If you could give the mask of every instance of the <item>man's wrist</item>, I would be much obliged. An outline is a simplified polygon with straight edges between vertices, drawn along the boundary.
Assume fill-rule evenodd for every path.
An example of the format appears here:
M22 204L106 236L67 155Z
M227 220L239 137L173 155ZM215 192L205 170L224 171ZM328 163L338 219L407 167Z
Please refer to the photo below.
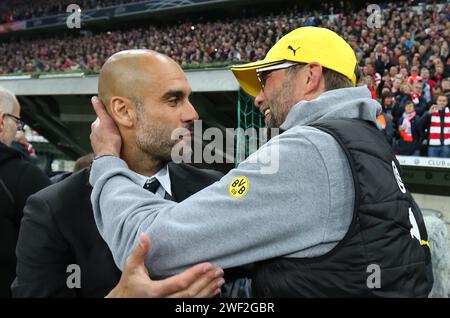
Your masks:
M119 157L119 155L117 154L99 154L95 156L94 161L101 158L106 157Z
M108 174L112 169L128 169L127 163L119 157L115 155L108 154L108 155L104 154L100 155L99 153L91 163L91 171L89 181L93 187L99 179L103 176Z

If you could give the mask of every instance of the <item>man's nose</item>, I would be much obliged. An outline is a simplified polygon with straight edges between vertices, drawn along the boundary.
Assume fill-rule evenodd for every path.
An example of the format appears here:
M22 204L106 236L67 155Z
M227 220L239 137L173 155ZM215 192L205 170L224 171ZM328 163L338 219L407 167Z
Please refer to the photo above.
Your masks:
M259 93L255 98L255 99L254 103L255 107L259 109L264 101L264 97L265 97L262 88L259 92Z
M197 112L192 104L188 101L187 102L185 108L182 115L182 121L185 122L189 122L193 121L198 120L199 117Z

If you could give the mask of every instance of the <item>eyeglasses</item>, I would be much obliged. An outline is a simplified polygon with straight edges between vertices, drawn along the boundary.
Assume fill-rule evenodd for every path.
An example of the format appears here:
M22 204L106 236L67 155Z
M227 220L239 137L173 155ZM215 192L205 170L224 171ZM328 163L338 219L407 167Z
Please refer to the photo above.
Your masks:
M17 126L17 130L23 130L24 128L24 123L21 119L21 118L11 114L7 113L6 112L6 116L7 116L14 119L16 122Z
M256 74L262 90L264 90L268 76L270 73L276 70L285 69L292 67L297 66L302 64L291 62L284 62L284 63L259 69L256 70Z
M260 83L261 89L264 90L265 86L269 73L270 73L275 70L271 70L273 71L269 71L257 72L257 77Z

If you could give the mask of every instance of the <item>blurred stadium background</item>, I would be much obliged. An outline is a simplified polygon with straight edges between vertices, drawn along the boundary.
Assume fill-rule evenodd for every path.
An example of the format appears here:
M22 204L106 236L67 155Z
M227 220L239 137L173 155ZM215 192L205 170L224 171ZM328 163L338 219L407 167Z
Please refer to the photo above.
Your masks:
M203 122L203 127L234 128L262 127L263 123L260 113L253 107L251 99L241 90L227 66L262 59L269 49L281 36L298 27L308 25L329 27L344 37L354 48L364 74L364 82L393 118L395 130L398 116L395 112L401 105L405 96L417 99L416 110L422 107L426 111L435 101L436 96L443 93L449 96L450 57L449 52L450 28L450 1L323 1L281 0L161 0L139 1L104 0L52 0L48 1L2 0L0 4L0 85L14 92L21 103L28 148L36 163L49 175L72 170L76 159L91 151L89 142L90 124L96 119L89 100L97 91L98 72L107 57L120 50L135 48L149 48L169 55L183 66L194 92L192 100ZM450 158L432 158L426 156L426 142L419 149L421 156L399 156L406 182L426 214L434 215L450 225ZM371 3L379 5L382 25L369 27L368 22L374 12L366 10ZM235 164L217 164L213 167L225 172ZM68 4L77 4L81 11L67 12ZM81 25L70 28L78 20L70 18L78 12Z

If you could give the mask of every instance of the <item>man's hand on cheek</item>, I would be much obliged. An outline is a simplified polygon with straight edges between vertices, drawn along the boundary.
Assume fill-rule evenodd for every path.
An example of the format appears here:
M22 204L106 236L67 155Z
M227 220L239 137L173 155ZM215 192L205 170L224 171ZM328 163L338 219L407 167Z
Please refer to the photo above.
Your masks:
M94 96L91 100L94 109L97 115L97 119L93 122L91 126L91 130L90 139L92 148L94 152L97 156L110 155L118 157L120 156L121 147L122 143L121 137L118 129L116 125L112 119L106 111L105 107L101 101L98 97Z

